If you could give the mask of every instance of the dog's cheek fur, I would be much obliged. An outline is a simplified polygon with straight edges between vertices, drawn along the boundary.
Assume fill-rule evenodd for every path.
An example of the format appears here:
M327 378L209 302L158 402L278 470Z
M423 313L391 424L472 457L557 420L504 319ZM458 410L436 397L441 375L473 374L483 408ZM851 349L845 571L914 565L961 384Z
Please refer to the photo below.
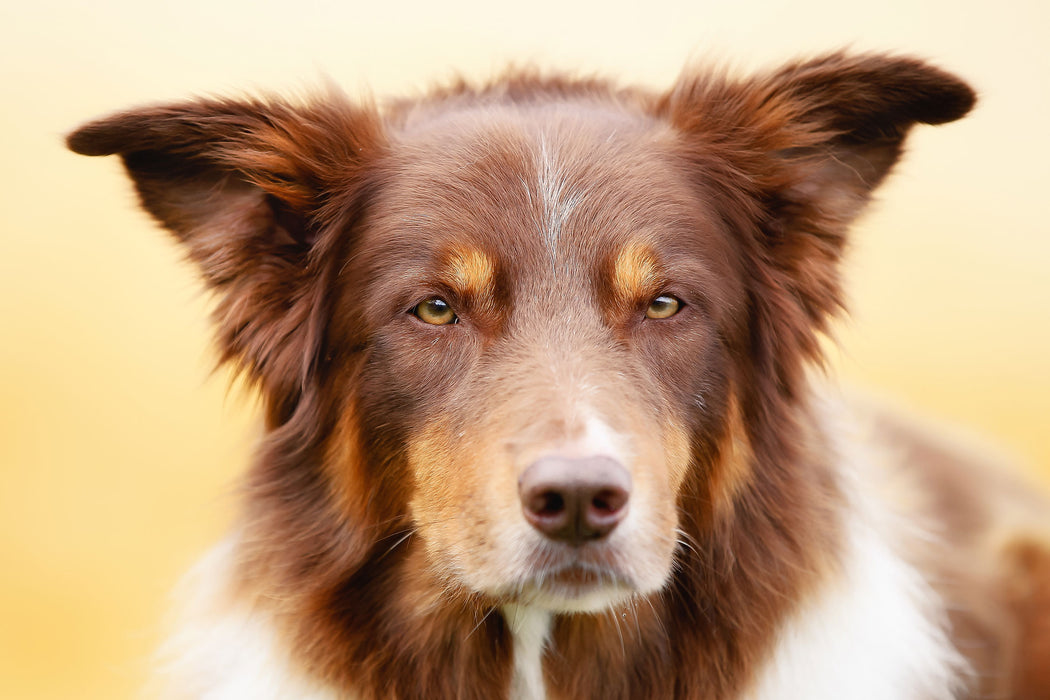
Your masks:
M342 407L330 440L322 472L308 483L290 484L289 479L303 479L302 470L261 477L248 513L238 579L241 597L250 601L261 595L280 637L288 642L297 665L336 687L354 687L361 698L427 698L433 695L482 699L498 696L509 683L511 645L501 618L461 587L450 588L442 572L434 570L408 513L414 483L402 452L380 427L363 418L369 399L356 392ZM289 493L272 487L277 482L303 496L289 500ZM348 385L367 388L367 381Z
M498 539L497 525L517 522L520 509L516 496L515 479L508 461L499 457L500 450L476 433L468 438L451 430L447 423L436 421L422 429L408 444L408 460L411 467L414 496L409 504L413 525L428 554L428 564L449 586L462 586L470 590L478 590L507 569L491 556Z

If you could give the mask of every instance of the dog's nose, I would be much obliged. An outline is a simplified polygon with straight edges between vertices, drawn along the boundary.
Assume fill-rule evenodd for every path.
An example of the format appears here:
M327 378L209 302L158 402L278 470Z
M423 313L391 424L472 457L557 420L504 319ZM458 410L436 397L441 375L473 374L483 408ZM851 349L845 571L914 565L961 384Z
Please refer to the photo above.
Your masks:
M519 494L525 518L538 530L551 539L577 546L587 541L601 539L610 533L626 515L631 487L631 476L624 466L611 457L599 456L583 458L569 458L549 456L538 460L525 469L519 480Z

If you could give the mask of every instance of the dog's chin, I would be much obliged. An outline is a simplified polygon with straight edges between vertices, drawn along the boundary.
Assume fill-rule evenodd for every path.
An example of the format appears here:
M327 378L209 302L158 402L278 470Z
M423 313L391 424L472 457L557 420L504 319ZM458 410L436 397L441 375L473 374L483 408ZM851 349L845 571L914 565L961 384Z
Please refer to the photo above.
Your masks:
M633 588L611 583L593 586L582 586L570 584L553 584L546 582L542 585L530 584L517 596L519 603L556 613L593 613L605 611L627 600L637 592Z

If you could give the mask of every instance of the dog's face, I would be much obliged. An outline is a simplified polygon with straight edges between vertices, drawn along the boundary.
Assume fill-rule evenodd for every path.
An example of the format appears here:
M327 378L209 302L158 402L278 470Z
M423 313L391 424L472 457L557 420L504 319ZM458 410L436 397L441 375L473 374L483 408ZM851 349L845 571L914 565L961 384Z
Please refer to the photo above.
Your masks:
M666 124L614 106L552 106L532 109L495 108L416 115L400 129L381 168L388 174L371 203L346 269L340 307L361 306L371 344L358 411L384 414L403 443L414 485L409 504L414 522L436 568L456 583L499 599L538 603L556 610L594 609L625 593L655 591L667 578L677 540L677 500L690 460L692 439L717 425L726 396L727 366L723 316L743 305L738 253L689 177L677 135Z
M732 528L736 495L749 490L752 511L777 498L777 405L798 400L804 363L818 356L817 335L840 302L836 266L846 227L899 154L909 126L951 120L967 112L974 98L964 83L918 62L878 57L851 59L836 55L743 83L690 76L664 96L617 92L606 85L517 77L484 91L455 90L387 111L353 107L337 96L298 107L279 102L205 102L127 113L88 126L70 137L74 151L122 154L147 208L178 235L218 292L221 348L259 383L268 401L272 453L259 473L277 511L273 528L344 540L315 545L355 563L388 547L391 523L407 525L422 546L428 567L447 588L557 611L592 611L666 585L682 547L700 546L705 527ZM319 517L334 518L342 530L317 527Z

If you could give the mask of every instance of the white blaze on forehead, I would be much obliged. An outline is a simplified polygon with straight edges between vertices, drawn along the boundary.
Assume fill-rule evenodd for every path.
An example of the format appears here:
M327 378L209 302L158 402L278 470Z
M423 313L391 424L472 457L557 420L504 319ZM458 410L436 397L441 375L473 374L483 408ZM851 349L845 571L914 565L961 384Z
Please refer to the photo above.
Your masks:
M543 210L543 218L541 223L543 239L553 260L558 258L558 243L564 224L573 210L582 199L582 193L574 190L568 184L563 166L558 161L558 154L545 135L541 133L539 147L537 180L539 197Z

